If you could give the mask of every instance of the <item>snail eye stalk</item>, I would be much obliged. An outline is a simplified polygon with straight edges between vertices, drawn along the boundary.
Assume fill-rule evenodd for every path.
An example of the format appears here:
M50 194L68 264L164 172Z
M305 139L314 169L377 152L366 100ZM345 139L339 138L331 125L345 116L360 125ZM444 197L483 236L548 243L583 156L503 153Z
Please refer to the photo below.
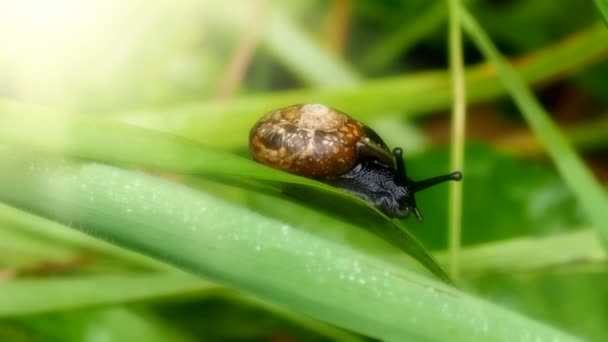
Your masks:
M448 181L460 181L462 178L462 173L458 171L448 174L442 175L426 179L421 181L417 181L413 183L413 188L414 192L418 192L438 184Z
M393 154L395 158L396 166L397 170L397 178L400 180L406 180L407 178L403 156L403 152L402 149L397 147L393 149Z

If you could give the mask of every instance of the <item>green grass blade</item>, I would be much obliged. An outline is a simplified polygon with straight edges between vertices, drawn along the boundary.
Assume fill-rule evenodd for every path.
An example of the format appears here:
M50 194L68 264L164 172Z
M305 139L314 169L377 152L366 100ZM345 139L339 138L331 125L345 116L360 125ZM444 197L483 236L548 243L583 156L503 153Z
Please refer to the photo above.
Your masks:
M0 230L0 234L13 232L26 236L35 243L35 255L48 261L49 258L55 260L62 257L67 257L72 260L86 254L92 253L99 257L109 257L123 261L127 264L143 267L153 270L174 270L171 266L164 264L152 259L95 238L72 229L68 227L7 205L0 202L0 225L4 231ZM12 248L24 252L29 251L22 245L16 245L12 243ZM4 253L1 261L6 262ZM1 241L0 245L6 242Z
M80 276L64 278L30 279L17 279L0 285L0 317L11 317L93 307L160 299L168 297L183 296L191 293L235 296L230 291L192 276L176 272L164 273L129 275L110 275ZM592 229L577 232L560 234L544 238L527 237L478 245L465 248L462 253L463 272L469 276L487 273L507 273L536 272L557 268L570 267L574 269L596 265L605 265L608 259ZM438 253L439 260L448 259L448 253ZM270 305L269 309L288 315L288 313ZM257 302L257 304L267 307L265 303ZM39 300L40 296L45 297L44 301Z
M136 303L155 303L176 299L196 297L198 299L210 297L216 297L247 302L275 313L330 338L345 341L361 341L358 337L345 331L254 298L241 295L230 289L204 281L195 276L176 272L169 273L118 275L74 276L67 278L19 279L0 285L0 318L10 318L67 311ZM39 298L46 298L42 302Z
M502 56L478 23L463 7L461 14L464 27L484 55L494 64L501 79L518 106L529 125L541 143L548 152L560 173L581 205L589 220L602 236L604 242L608 243L608 199L600 184L586 167L570 143L551 120L545 111L524 82Z
M385 67L393 61L400 55L405 55L410 48L417 42L430 34L433 30L438 28L446 19L447 10L446 5L443 1L438 1L415 18L414 22L407 22L401 27L383 38L365 54L362 63L365 69L373 70L377 70Z
M117 164L124 164L195 175L245 178L301 185L321 191L340 199L352 202L354 207L362 209L376 219L370 228L380 234L387 235L389 240L411 255L440 278L449 281L449 277L411 233L399 222L388 218L362 200L320 182L271 169L248 159L232 154L202 147L194 142L169 135L105 120L80 117L71 117L6 114L0 117L0 142L11 143L39 149L57 154ZM377 224L390 225L390 230L384 234ZM141 153L144 151L154 151L149 153Z
M360 121L365 122L378 115L389 112L399 112L408 115L419 115L426 112L448 109L452 102L449 71L422 72L401 77L375 80L348 87L317 90L302 90L277 92L239 97L226 102L201 102L182 105L160 111L156 109L126 112L116 114L123 120L139 125L168 131L202 142L208 146L223 148L245 147L247 143L248 132L255 122L268 111L296 103L325 103L351 114ZM608 50L608 32L603 26L597 25L566 39L555 45L521 58L521 62L516 65L517 70L527 82L536 83L561 75L570 73L584 66L598 61ZM491 67L485 63L467 69L465 77L467 81L467 102L475 102L492 99L505 94L504 87ZM5 112L2 107L0 102L0 112Z
M143 174L97 164L76 166L60 163L22 161L5 157L0 174L0 198L5 201L72 225L86 232L174 264L210 279L327 322L377 338L388 340L474 340L495 341L531 339L573 341L577 339L552 328L486 302L387 262L378 256L351 247L348 242L315 235L211 196L168 181ZM348 237L357 240L357 231Z
M594 0L594 2L606 24L608 25L608 1L604 0Z
M338 57L333 56L293 23L293 18L288 17L282 10L273 10L264 34L264 42L267 48L285 64L302 80L313 86L330 87L348 86L359 82L360 78L351 68Z
M590 229L558 234L546 237L525 237L464 247L461 254L462 272L469 277L483 274L502 273L511 275L526 272L539 272L557 269L566 269L575 271L583 269L605 269L608 264L608 258L595 232ZM440 261L447 260L449 256L447 252L436 253L437 257Z
M179 331L171 326L144 311L120 307L114 307L105 309L83 311L74 313L70 312L19 318L8 320L20 328L24 336L31 337L25 341L46 341L79 342L101 339L105 341L135 341L160 342L168 341L181 342L202 341L199 339L195 339L188 335L186 331ZM6 341L15 341L11 339Z
M452 75L452 90L454 101L452 111L451 136L451 151L450 170L459 170L466 174L464 167L465 139L466 115L466 92L464 70L464 62L459 8L460 6L460 0L448 0L449 14L449 62ZM451 276L457 281L459 277L459 272L460 264L459 257L461 244L462 226L462 218L463 184L460 182L452 182L450 186L448 235L449 247L451 254L449 266Z
M402 26L396 29L380 39L364 56L361 63L365 68L373 71L385 67L394 61L400 56L406 55L415 44L432 35L434 31L439 30L447 18L447 7L445 1L435 1L435 2L411 20L405 21ZM470 0L465 0L464 3L470 3Z
M132 275L109 275L44 279L16 280L0 284L0 317L12 317L101 306L105 306L173 296L181 296L199 292L222 291L223 288L187 274L174 273L166 274ZM41 301L41 295L45 297Z

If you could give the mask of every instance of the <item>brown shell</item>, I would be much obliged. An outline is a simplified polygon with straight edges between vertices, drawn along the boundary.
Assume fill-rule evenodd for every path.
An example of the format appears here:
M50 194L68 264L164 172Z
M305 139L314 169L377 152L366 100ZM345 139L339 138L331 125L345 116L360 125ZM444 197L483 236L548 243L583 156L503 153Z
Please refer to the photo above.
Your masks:
M363 125L342 112L321 104L299 104L276 110L267 114L259 120L250 132L249 142L251 154L255 160L271 167L292 173L308 177L323 178L338 176L350 170L357 162L358 144L365 134Z

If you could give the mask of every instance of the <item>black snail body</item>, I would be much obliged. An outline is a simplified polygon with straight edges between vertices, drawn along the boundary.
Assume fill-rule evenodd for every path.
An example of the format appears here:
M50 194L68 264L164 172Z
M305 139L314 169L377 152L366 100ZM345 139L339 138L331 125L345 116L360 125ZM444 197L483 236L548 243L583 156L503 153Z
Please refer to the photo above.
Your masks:
M375 132L344 113L321 104L298 104L272 111L261 118L251 130L249 138L250 152L255 160L271 167L295 174L319 180L353 194L365 200L391 217L407 217L412 211L418 220L422 220L422 216L416 205L415 193L434 185L451 180L459 180L463 177L459 171L419 181L412 181L406 173L402 150L396 147L392 152Z

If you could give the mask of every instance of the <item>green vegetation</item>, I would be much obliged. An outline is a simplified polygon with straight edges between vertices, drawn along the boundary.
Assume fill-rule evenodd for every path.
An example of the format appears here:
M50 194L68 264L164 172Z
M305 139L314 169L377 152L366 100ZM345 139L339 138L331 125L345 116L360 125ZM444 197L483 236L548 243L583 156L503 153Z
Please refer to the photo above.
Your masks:
M132 0L76 3L61 0L48 5L25 2L0 5L0 95L0 341L126 341L379 340L404 341L547 341L606 340L608 201L602 181L608 179L608 109L604 81L608 76L608 31L602 20L607 8L604 1L564 3L513 1L374 1L366 0L213 2ZM463 162L462 197L445 185L416 196L425 221L390 219L360 199L317 181L274 170L250 160L247 132L263 113L290 104L318 102L336 107L374 128L390 146L404 147L409 175L417 179L449 171L450 159ZM467 138L457 127L465 118L450 115L466 102ZM465 76L461 87L452 74Z

